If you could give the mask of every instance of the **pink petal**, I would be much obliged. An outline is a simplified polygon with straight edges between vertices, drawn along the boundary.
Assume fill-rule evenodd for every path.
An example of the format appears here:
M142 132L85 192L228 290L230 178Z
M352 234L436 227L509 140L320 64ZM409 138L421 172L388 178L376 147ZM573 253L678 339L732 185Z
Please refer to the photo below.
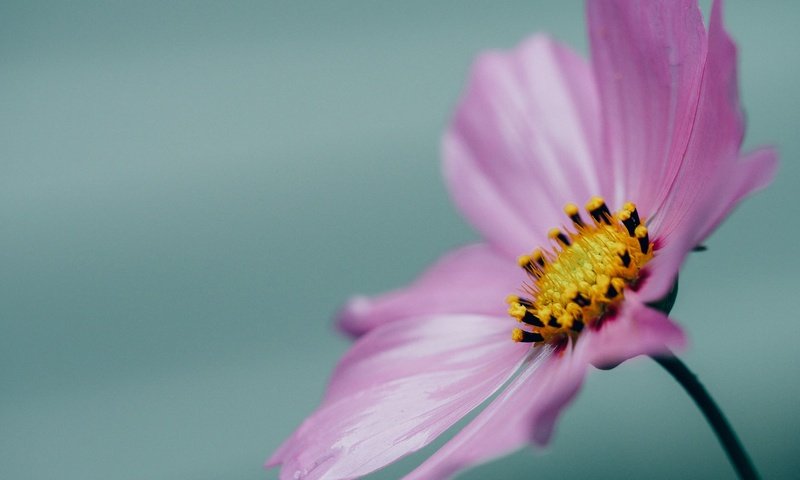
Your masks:
M731 168L720 175L715 181L718 187L708 186L718 193L716 197L705 199L705 205L694 207L705 214L692 216L690 220L676 226L676 232L646 267L649 274L638 293L644 301L652 301L662 298L669 290L684 260L693 247L702 243L744 198L769 184L775 175L777 168L777 152L770 148L762 148L745 156Z
M509 337L513 321L481 316L454 315L413 319L382 325L360 338L337 367L322 406L302 424L268 461L268 466L282 465L281 478L351 478L366 474L426 445L489 396L510 377L530 351L530 346L512 343Z
M507 308L504 300L507 295L518 291L526 277L516 263L497 253L488 245L471 245L450 252L428 269L410 286L370 298L362 296L351 299L338 315L338 323L341 329L356 337L382 324L415 316L443 313L471 313L504 316Z
M736 66L736 47L723 28L720 3L716 1L712 7L708 39L708 53L693 130L684 157L683 163L662 207L650 224L652 230L666 243L676 231L686 231L678 228L681 223L696 225L698 216L704 216L708 213L700 210L709 200L718 198L717 188L724 186L718 179L725 174L725 170L732 168L737 160L744 132L744 119L739 102Z
M645 300L659 298L669 290L680 266L690 250L705 239L743 198L770 182L778 165L775 152L766 148L740 160L739 151L744 131L744 120L739 103L736 70L736 48L723 26L721 2L714 2L712 10L709 29L707 62L694 126L683 163L666 200L650 224L651 230L663 247L648 267L652 274L640 293Z
M447 478L464 469L516 450L532 441L541 445L547 443L551 437L555 423L563 409L568 406L581 387L588 366L593 364L601 367L616 364L639 355L665 353L668 348L679 349L686 343L682 331L663 314L641 304L635 293L628 293L620 313L597 330L585 330L573 349L569 347L558 354L544 348L537 357L529 359L522 372L491 404L449 442L408 476L406 480Z
M491 52L481 55L473 66L468 83L443 142L444 174L455 203L487 240L509 256L515 257L547 242L546 231L565 222L562 207L569 202L583 203L592 195L608 193L609 189L600 182L610 176L598 174L594 157L599 148L599 111L593 75L585 61L565 47L544 36L537 36L527 40L510 52Z
M483 411L458 434L408 476L406 480L430 479L436 480L450 477L461 470L513 451L533 441L543 445L549 440L556 420L563 408L569 404L581 386L589 363L581 349L572 351L571 347L561 353L554 353L551 347L541 348L538 356L530 359L519 376Z
M637 292L643 302L655 302L665 297L673 286L674 282L685 259L693 247L690 235L686 235L679 241L675 241L656 251L654 257L645 267L644 279L639 286Z
M694 118L705 53L705 30L696 0L669 0L641 2L622 0L594 0L587 3L592 62L598 83L604 124L605 164L616 182L616 196L611 203L618 206L625 200L635 201L644 215L649 216L662 201L679 168Z
M725 176L725 182L720 185L716 199L707 209L708 214L698 216L703 223L696 231L693 244L699 244L708 237L742 200L753 193L766 187L773 179L777 171L778 163L778 153L772 147L759 149L746 155L730 170L730 174Z
M667 353L671 350L682 350L685 346L686 340L682 329L670 320L664 313L645 306L634 292L626 292L622 307L615 317L606 319L598 329L589 331L580 340L590 362L599 367L612 366L640 355L654 355Z

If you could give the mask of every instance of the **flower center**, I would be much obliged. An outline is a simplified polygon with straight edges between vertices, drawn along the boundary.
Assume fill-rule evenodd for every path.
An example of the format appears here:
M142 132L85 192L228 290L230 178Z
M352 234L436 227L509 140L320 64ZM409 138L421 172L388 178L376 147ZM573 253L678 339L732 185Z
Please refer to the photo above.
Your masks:
M563 209L574 225L575 233L554 228L548 234L558 246L551 251L535 250L532 254L519 257L518 263L529 274L530 282L522 286L525 296L511 295L507 298L510 315L526 325L526 329L516 328L511 335L515 342L562 343L570 337L576 339L585 326L598 327L605 316L613 312L622 300L626 288L637 283L642 267L653 257L653 245L633 203L627 202L617 214L611 213L601 197L593 197L585 206L592 220L588 223L583 220L576 205L570 203Z

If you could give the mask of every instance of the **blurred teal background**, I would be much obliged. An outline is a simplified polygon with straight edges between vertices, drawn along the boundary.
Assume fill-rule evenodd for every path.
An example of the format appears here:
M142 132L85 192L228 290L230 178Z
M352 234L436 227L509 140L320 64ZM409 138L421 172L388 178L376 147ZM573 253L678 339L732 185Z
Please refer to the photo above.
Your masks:
M404 284L443 252L477 238L451 206L439 175L438 141L474 54L483 48L508 48L531 32L545 30L583 51L587 50L581 2L286 2L3 2L0 6L0 312L0 479L270 479L278 474L260 467L268 455L317 404L330 370L349 343L331 329L330 315L351 293L375 293ZM741 47L741 85L749 122L747 145L779 144L783 163L775 186L743 205L708 242L709 251L694 255L682 274L682 290L674 313L688 329L692 344L685 358L723 406L766 478L792 478L800 471L799 355L800 315L796 305L800 256L791 248L800 232L797 213L800 69L796 53L800 3L728 1L727 23ZM547 454L522 452L466 473L462 478L730 478L734 475L711 432L682 390L652 362L641 358L609 372L594 371L575 405L567 411ZM396 478L430 453L429 449L379 473L376 478Z

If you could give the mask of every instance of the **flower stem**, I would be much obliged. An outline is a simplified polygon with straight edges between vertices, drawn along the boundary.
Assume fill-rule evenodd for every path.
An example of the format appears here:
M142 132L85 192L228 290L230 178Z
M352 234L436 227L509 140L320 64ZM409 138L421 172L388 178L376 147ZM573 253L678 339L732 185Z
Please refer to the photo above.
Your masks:
M674 356L653 356L652 358L672 375L681 385L692 398L704 415L717 436L740 479L758 479L759 477L750 458L726 418L708 392L698 379L681 360Z

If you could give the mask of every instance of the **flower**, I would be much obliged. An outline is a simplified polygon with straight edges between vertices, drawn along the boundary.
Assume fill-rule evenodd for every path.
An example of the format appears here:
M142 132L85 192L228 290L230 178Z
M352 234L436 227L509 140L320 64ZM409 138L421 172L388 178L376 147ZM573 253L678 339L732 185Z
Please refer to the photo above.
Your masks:
M714 2L707 32L695 0L633 2L608 0L587 2L591 64L546 36L532 36L510 52L490 52L479 56L443 141L444 175L456 205L487 241L448 253L409 287L372 298L356 297L340 312L340 327L359 338L337 366L321 405L269 459L267 466L282 465L281 478L352 478L366 474L421 448L499 390L495 399L454 437L410 474L409 478L442 478L532 442L543 445L550 439L557 417L576 395L590 366L607 367L642 354L663 354L686 343L681 329L662 312L647 305L667 296L688 253L702 242L744 197L769 183L777 167L777 153L766 147L741 156L744 119L738 102L735 47L723 27L721 2ZM588 200L585 216L573 202Z

